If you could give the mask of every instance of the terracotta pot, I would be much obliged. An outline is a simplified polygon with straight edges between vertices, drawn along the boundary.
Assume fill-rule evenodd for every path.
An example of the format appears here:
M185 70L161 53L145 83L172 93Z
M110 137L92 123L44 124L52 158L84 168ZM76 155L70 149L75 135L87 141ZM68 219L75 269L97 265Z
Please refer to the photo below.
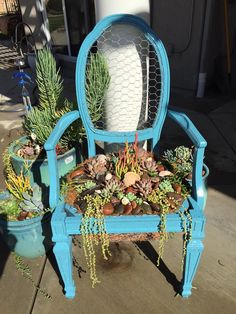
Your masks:
M166 170L165 169L163 165L158 165L157 167L159 172Z
M114 214L117 215L122 215L124 212L124 206L120 203L115 206Z
M124 205L124 211L125 209L124 214L127 215L131 214L131 213L133 209L131 203L130 203L126 205Z
M113 207L112 203L108 203L104 205L103 208L103 214L106 215L112 215L114 211L114 205Z
M134 201L131 202L132 209L134 209L138 206L136 202Z
M141 213L142 209L140 206L138 206L132 210L132 215L139 215Z
M131 193L136 194L137 193L136 189L131 186L130 186L126 189L126 193Z
M181 186L177 183L175 183L172 185L174 190L175 190L176 193L181 194Z
M77 177L79 177L85 174L85 170L82 168L78 168L80 169L77 169L71 173L68 177L70 177L67 179L72 180Z

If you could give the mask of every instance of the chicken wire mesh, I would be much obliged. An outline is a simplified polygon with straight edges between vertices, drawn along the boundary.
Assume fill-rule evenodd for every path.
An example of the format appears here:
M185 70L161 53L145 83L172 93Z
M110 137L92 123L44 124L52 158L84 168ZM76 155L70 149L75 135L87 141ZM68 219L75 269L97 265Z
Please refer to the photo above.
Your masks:
M158 110L162 92L162 83L160 65L158 57L153 46L139 29L131 25L119 24L112 26L105 30L99 38L93 45L88 55L86 73L86 97L89 114L95 128L110 131L116 131L120 132L141 130L152 126L158 114Z

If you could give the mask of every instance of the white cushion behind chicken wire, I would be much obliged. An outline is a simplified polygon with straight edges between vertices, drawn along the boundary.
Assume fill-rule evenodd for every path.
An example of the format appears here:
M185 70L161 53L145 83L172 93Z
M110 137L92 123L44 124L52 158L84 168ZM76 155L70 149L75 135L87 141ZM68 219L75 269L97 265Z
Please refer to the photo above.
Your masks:
M146 39L144 34L135 26L123 24L117 24L110 27L101 35L97 42L97 51L105 56L109 72L111 78L109 87L105 97L104 106L103 120L100 128L110 131L134 131L139 129L143 129L147 127L151 127L156 116L160 96L161 88L160 71L158 59L150 42Z

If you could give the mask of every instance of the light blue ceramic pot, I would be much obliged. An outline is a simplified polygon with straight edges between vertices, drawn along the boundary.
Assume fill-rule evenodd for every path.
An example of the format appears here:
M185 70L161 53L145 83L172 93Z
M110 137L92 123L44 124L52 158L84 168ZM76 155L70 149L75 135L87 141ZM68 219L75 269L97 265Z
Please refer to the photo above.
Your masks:
M29 173L31 185L35 183L42 187L43 185L48 186L50 181L49 179L48 162L46 158L42 159L30 160L24 159L16 155L16 153L21 146L23 144L27 142L27 136L22 137L15 141L9 146L8 151L11 156L12 165L16 173L16 174L20 174L21 171L25 169L25 162L29 167ZM64 154L57 157L59 176L60 178L66 174L76 166L81 160L81 155L80 150L77 151L74 147Z
M51 217L51 213L47 213L46 215L28 219L21 221L7 221L0 218L0 232L5 242L11 251L12 251L23 257L30 258L35 258L43 255L52 247L51 236L51 228L50 223ZM5 192L0 194L0 199L6 199L9 194Z

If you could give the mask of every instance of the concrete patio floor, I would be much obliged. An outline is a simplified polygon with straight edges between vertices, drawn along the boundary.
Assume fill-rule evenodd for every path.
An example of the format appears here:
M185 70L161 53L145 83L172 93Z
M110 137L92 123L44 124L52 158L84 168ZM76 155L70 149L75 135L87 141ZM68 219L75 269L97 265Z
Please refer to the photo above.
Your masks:
M175 313L182 314L235 313L236 305L236 274L235 270L236 252L236 133L235 125L236 117L236 98L222 98L215 97L196 101L188 97L184 98L174 94L170 103L178 110L183 110L188 114L207 140L208 144L206 155L206 164L210 167L209 188L209 194L206 209L207 222L206 227L206 237L204 241L205 248L198 271L193 283L194 287L191 298L184 299L178 295L181 278L181 251L182 243L180 235L176 235L166 244L164 258L159 268L156 267L157 254L155 250L159 244L155 241L151 242L143 242L138 245L122 242L118 245L111 244L112 256L106 263L98 254L97 261L97 271L101 284L92 289L79 236L77 244L73 249L79 265L73 269L77 290L77 294L74 300L67 300L63 295L56 271L56 265L51 252L47 257L41 257L34 260L23 259L31 268L35 283L38 284L52 296L52 300L48 300L33 287L31 282L25 279L16 269L13 255L7 249L4 243L0 242L0 295L1 313L8 314L41 314L54 313L61 314L66 313L97 314L101 313L118 314L137 314L141 313L154 314L159 313L164 314ZM0 149L1 153L10 141L18 136L22 112L8 112L14 108L22 108L18 103L16 90L11 79L11 74L4 71L4 77L0 74L0 108L6 112L0 112ZM168 120L165 124L160 146L164 148L174 141L174 145L189 143L183 136L183 132ZM2 175L2 166L0 162L0 187L4 187L4 179Z

